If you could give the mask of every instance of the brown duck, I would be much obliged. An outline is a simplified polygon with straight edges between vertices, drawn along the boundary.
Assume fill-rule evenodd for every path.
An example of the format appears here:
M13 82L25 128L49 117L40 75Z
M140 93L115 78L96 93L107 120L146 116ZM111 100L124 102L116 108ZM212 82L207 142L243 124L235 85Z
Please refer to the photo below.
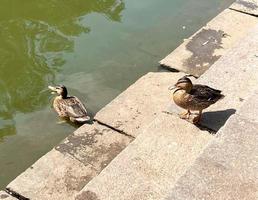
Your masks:
M190 115L191 115L191 111L199 111L199 112L198 116L193 119L193 123L198 124L200 121L202 114L202 110L217 102L219 100L224 97L220 90L214 89L208 86L204 85L197 84L193 85L191 81L188 77L190 76L186 75L178 80L176 84L172 87L169 88L170 90L175 89L173 93L173 99L176 105L177 105L182 108L188 110L185 112L180 114L180 118L185 119L189 119Z
M49 86L47 87L59 96L54 97L53 106L56 112L58 113L59 117L63 118L68 119L73 122L83 123L87 122L91 119L90 118L87 113L87 111L84 105L83 104L77 97L73 96L68 96L67 88L63 85L52 87L54 86Z

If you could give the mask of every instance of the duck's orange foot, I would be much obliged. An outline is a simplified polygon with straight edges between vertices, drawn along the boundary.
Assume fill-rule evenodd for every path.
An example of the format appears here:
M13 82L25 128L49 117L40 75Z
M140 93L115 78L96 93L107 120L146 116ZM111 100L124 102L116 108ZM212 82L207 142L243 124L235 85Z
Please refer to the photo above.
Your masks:
M179 116L181 119L187 119L188 120L189 119L191 114L190 111L185 111L187 112L180 113Z

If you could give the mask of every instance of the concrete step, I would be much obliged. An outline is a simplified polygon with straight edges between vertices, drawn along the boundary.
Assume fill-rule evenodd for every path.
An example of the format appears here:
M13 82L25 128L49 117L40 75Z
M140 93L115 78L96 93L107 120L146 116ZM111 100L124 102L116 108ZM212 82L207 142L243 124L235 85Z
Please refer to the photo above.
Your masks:
M184 41L181 45L170 54L162 60L161 59L160 64L166 68L170 69L174 69L198 76L202 74L223 55L227 54L227 51L240 42L246 35L258 22L258 18L239 12L230 9L226 9L212 20L205 26L188 39ZM232 7L236 7L233 5L241 5L240 3L244 4L245 0L238 1L238 3L233 4ZM247 2L246 5L250 5ZM256 7L256 13L258 9Z
M218 137L210 143L186 173L179 180L171 190L171 194L165 200L186 200L190 199L229 200L258 200L258 119L257 121L258 108L257 101L258 97L258 93L257 93L251 97L237 113L237 114L230 118L226 124L218 133Z
M9 195L9 194L4 191L0 191L0 200L17 200L17 199Z
M106 124L123 132L134 137L138 135L140 129L141 129L148 125L152 120L156 118L157 114L162 112L170 100L170 96L169 92L168 87L176 82L180 78L186 74L182 73L178 73L164 72L154 73L152 72L147 74L138 80L126 90L100 111L96 115L94 118L101 123Z
M204 111L203 117L201 123L204 126L217 132L225 123L227 119L239 109L258 86L258 26L256 26L248 35L225 55L220 58L215 64L198 79L192 81L195 83L204 84L222 90L225 98L219 101ZM170 113L178 113L180 109L172 103L168 106L167 111Z
M174 115L160 114L151 124L146 130L142 131L132 143L111 162L109 166L90 182L86 186L74 199L84 199L89 195L93 198L101 200L116 199L126 200L129 199L163 199L169 192L169 185L173 186L178 180L192 164L206 146L213 138L212 136ZM202 76L195 82L199 83L206 84L219 89L222 89L226 97L208 110L203 117L202 125L217 131L224 125L229 118L243 107L249 96L257 89L258 81L258 59L255 52L258 52L258 27L257 25L247 37L220 59ZM250 130L254 131L256 127L252 126L252 122L248 122L242 119L240 121L230 122L235 119L234 117L227 123L235 125L244 121L240 128L244 130L246 125L252 127ZM174 114L178 112L178 108L172 103L171 105L172 109L171 113ZM233 147L231 155L238 152ZM113 110L119 105L113 102ZM205 134L205 138L201 139L197 136ZM125 98L120 102L120 107L124 104ZM129 130L124 122L126 128L122 130ZM198 181L194 184L201 184ZM229 130L234 130L232 126ZM208 165L213 164L204 162Z
M154 121L150 124L148 128L141 132L134 141L113 160L100 174L89 182L86 186L79 194L75 196L75 200L87 199L110 200L155 200L163 198L169 191L169 185L174 182L180 177L196 158L211 139L214 137L206 131L202 131L193 125L172 115L160 113Z
M236 0L236 2L231 5L230 8L230 9L238 11L244 13L255 16L258 16L258 0Z
M68 137L54 149L42 157L28 169L9 184L7 188L21 195L30 199L37 200L49 199L54 200L64 199L69 200L83 188L88 182L105 168L113 158L123 150L133 139L133 138L126 136L99 124L95 123L91 125L84 125Z

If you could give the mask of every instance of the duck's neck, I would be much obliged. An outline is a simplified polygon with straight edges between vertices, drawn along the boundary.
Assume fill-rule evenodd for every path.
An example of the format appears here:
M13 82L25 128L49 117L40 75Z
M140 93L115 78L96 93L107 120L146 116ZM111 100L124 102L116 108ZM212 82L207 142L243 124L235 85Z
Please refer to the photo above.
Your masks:
M66 94L66 96L62 95L58 95L57 98L60 99L67 99L68 98Z
M179 88L177 88L173 93L173 95L183 94L188 93L185 89Z
M62 95L61 98L63 99L67 99L67 95Z

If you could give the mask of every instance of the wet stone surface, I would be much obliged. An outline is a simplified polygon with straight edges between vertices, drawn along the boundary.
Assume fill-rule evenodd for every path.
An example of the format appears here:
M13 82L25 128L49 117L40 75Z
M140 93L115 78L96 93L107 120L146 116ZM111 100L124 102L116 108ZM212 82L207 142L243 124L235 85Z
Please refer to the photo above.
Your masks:
M227 36L227 34L221 30L205 29L203 29L193 37L186 46L186 49L192 53L191 57L184 61L184 65L187 67L192 68L207 68L212 64L216 62L221 56L222 55L214 55L215 50L223 48L222 45L222 38Z
M200 76L226 53L230 49L237 45L247 34L258 22L258 19L252 16L230 9L226 9L216 17L208 23L205 27L201 29L196 33L188 39L187 39L176 49L170 54L160 61L161 66L171 70L176 70L188 73L196 76Z
M8 194L4 191L0 191L0 200L15 200L17 199L13 197Z
M118 154L130 143L132 139L97 123L93 123L92 125L85 124L78 129L54 149L45 155L7 186L12 190L31 199L73 199L73 196L79 192L82 188L105 168L114 157ZM94 199L94 196L88 194L86 199Z
M238 0L230 6L230 8L238 11L246 13L252 15L258 16L258 1L256 0Z
M96 193L89 191L83 191L82 193L77 196L76 196L75 200L99 200L99 199L96 194Z
M100 171L107 166L110 161L119 153L131 142L132 138L128 137L96 123L92 125L88 125L86 124L70 135L61 143L55 149L63 154L69 154L81 162L86 165L90 164L98 171Z
M252 10L258 9L258 5L253 2L241 0L237 0L236 3L244 6Z

